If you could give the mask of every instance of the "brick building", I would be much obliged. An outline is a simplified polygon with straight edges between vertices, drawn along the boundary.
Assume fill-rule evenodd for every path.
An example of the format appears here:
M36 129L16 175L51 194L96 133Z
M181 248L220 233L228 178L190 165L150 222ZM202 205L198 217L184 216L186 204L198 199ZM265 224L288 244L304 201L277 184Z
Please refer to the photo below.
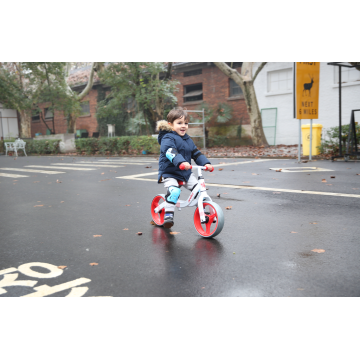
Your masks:
M224 103L230 105L233 109L233 115L232 120L224 124L218 124L214 121L209 123L209 136L218 135L228 136L229 140L232 145L238 144L240 139L237 138L238 129L241 124L242 131L241 138L245 141L250 138L250 120L248 115L244 96L240 87L232 80L225 75L211 62L184 62L180 63L175 63L173 67L173 79L180 81L179 90L176 94L178 101L178 105L190 110L200 109L203 102L205 102L211 106L215 106L219 103ZM240 72L242 63L233 63L233 67Z
M201 104L205 102L211 106L215 106L219 103L225 103L229 105L233 108L233 117L231 121L221 125L214 122L207 124L209 128L209 136L216 135L229 136L236 144L236 135L238 127L242 125L242 138L246 138L250 131L249 119L246 108L244 97L240 88L235 82L226 76L211 62L200 62L196 63L188 62L174 63L173 68L173 79L179 81L178 92L175 93L178 100L178 106L183 106L189 110L193 110L201 108ZM102 85L95 75L93 88L81 103L83 114L76 119L76 126L78 134L85 130L90 138L97 129L96 111L98 90ZM32 121L31 133L33 137L38 133L44 135L50 132L44 123L45 121L51 130L55 129L56 133L67 133L67 123L66 119L62 113L55 111L55 114L47 110L48 104L38 104L42 112L43 120L39 115L33 116ZM69 82L73 90L78 92L82 91L86 84L90 71L90 66L85 68L73 70L69 79ZM239 72L241 68L241 63L233 63L233 65Z

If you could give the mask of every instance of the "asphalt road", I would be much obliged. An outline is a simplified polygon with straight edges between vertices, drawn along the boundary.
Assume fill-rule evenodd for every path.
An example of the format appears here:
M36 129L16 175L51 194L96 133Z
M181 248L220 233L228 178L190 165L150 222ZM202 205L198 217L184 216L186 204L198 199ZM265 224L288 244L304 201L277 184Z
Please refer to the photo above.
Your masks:
M204 173L209 195L223 208L225 218L224 230L214 239L203 239L197 234L192 221L195 208L187 208L175 213L175 226L168 230L150 224L150 203L155 194L164 193L163 185L156 183L157 157L135 158L110 158L112 167L101 158L74 157L12 157L0 156L0 227L1 231L0 274L0 297L42 296L181 297L232 297L236 296L279 297L339 297L360 296L360 253L358 217L360 206L360 162L346 162L316 161L298 164L295 160L231 159L211 159L216 166L214 173ZM53 174L22 171L19 170L59 171L63 173ZM186 199L188 191L183 189L181 198ZM13 178L2 174L27 176ZM324 169L317 172L309 166ZM271 169L282 168L281 173Z

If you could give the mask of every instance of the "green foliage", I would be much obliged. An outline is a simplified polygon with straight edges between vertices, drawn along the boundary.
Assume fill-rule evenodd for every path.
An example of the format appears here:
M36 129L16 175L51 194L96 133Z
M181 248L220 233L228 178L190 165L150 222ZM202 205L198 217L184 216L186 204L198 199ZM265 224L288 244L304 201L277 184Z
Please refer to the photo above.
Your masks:
M167 69L164 63L160 62L124 62L122 63L112 63L105 68L99 75L101 82L112 89L106 99L102 102L98 108L98 116L103 117L118 115L124 106L129 107L128 111L132 112L132 117L139 113L144 113L152 128L154 130L156 120L164 119L164 113L157 114L158 109L163 109L166 104L174 105L177 100L174 92L178 82L159 75L166 73Z
M214 120L218 123L225 123L231 120L233 113L233 107L225 103L219 103L213 106L212 106L205 102L204 102L196 108L199 110L205 109L204 119L205 117L205 122L208 122Z
M158 154L160 151L160 146L157 141L157 139L151 136L123 136L121 137L113 137L109 138L105 137L97 138L87 138L75 140L76 149L79 154L85 154L89 155L94 154L109 155L134 154L141 154L144 149L148 153Z
M25 146L25 150L27 154L57 154L61 151L59 145L61 140L60 139L52 140L31 140L25 139L26 144ZM13 138L15 139L10 139L4 140L0 142L0 146L5 152L5 147L4 143L9 142L13 142L17 139ZM24 154L22 150L18 151L18 155Z
M107 136L108 130L107 124L115 124L115 136L122 136L127 134L127 126L129 122L129 114L126 110L126 106L122 105L113 112L108 112L104 111L108 105L109 100L106 96L105 90L101 87L98 87L98 93L97 102L98 104L96 116L98 124L98 131L100 136Z
M321 143L318 147L320 154L327 154L334 155L339 153L339 128L338 126L332 127L326 131L324 138L321 139ZM348 139L350 124L346 125L342 125L341 130L342 148L342 152L345 153L346 149L346 144ZM360 144L360 125L356 124L355 126L356 130L356 135L357 143Z
M229 137L225 136L217 135L213 135L212 137L208 139L208 147L212 147L227 146L229 142Z

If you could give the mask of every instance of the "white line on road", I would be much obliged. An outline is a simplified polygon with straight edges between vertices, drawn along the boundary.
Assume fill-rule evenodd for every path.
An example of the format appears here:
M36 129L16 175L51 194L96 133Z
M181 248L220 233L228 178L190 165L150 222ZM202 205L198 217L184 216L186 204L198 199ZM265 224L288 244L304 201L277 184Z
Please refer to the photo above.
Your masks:
M0 168L0 170L18 171L23 172L41 173L48 174L61 174L66 172L58 171L49 171L37 169L32 169L8 168Z
M270 161L283 160L290 160L288 159L257 159L259 160L254 160L244 161L228 163L218 164L213 165L213 167L220 167L234 165L245 164L250 163L254 163Z
M327 171L334 171L334 170L322 168L316 167L290 167L288 168L270 168L268 169L277 171L281 170L281 172L308 172Z
M57 169L75 170L80 170L84 171L89 170L97 170L94 168L76 168L61 166L47 166L33 165L29 165L24 167L38 167L42 168Z
M15 178L26 177L30 177L27 175L11 174L4 173L0 173L0 176L7 177Z
M99 164L101 165L96 164L92 164L93 166L100 167L110 167L114 168L125 167L121 165L111 165ZM58 165L75 166L88 166L90 165L82 164L71 164L55 163L50 164L53 165Z
M339 193L324 192L310 191L301 190L283 189L275 188L257 187L238 185L218 184L210 183L206 183L207 187L208 186L243 189L248 190L256 190L265 191L280 192L295 193L302 194L319 195L334 196L347 197L360 198L360 195L353 194ZM158 174L158 172L151 172L153 173L148 173L138 174L129 176L115 177L121 179L134 180L147 181L157 181L157 179L145 179L144 177L146 176Z
M103 162L90 162L82 161L76 164L82 163L83 164L90 164L97 165L95 164L104 165L106 164L111 165L119 165L117 164L126 165L145 165L149 164L147 163L131 162L133 163L121 161L117 162L113 161L109 162L101 161Z

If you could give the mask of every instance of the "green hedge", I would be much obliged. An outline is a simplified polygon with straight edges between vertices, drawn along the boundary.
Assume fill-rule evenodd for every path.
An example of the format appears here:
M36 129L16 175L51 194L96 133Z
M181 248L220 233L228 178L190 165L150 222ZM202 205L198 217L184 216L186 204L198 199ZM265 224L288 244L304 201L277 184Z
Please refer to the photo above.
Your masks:
M142 150L150 154L160 154L160 146L157 141L157 139L151 136L123 136L121 137L84 138L75 140L76 152L81 155L85 154L88 155L94 154L107 155L136 154L142 154Z
M25 150L27 154L58 154L60 151L59 147L60 139L54 140L30 140L26 139L24 140L26 143ZM15 139L8 139L0 141L0 148L5 150L2 151L6 152L4 143L9 142L13 142L17 139L13 138ZM23 151L19 150L18 155L24 155Z

